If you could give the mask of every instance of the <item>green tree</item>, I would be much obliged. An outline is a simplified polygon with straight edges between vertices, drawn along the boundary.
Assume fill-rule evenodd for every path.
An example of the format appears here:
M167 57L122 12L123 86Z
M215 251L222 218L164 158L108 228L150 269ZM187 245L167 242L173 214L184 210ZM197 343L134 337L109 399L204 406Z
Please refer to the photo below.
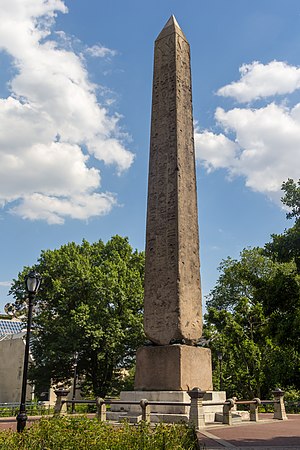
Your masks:
M126 238L114 236L105 245L101 240L90 245L85 239L81 245L69 243L56 250L42 251L37 263L32 267L25 267L14 282L10 293L15 297L15 303L7 305L6 310L11 310L18 314L23 314L26 307L23 276L32 268L42 275L42 283L36 299L34 326L32 337L32 351L35 363L30 372L31 379L38 385L43 386L51 380L55 383L64 382L72 378L72 358L75 351L79 352L78 371L84 383L84 387L95 395L106 396L118 383L120 368L132 368L136 349L144 340L142 320L144 264L144 253L133 251Z
M239 396L268 395L268 391L276 386L287 387L299 386L300 380L300 212L300 180L296 183L290 179L281 186L285 193L281 201L291 210L287 214L288 219L295 218L295 224L280 235L272 235L272 241L266 244L264 249L256 248L243 250L239 260L229 258L221 263L219 280L208 297L205 333L212 349L215 369L214 373L215 381L218 386L219 368L217 361L217 352L223 352L223 364L224 386L230 395L236 394Z
M214 366L214 385L219 387L220 367L218 360L218 354L222 353L223 388L227 391L227 395L236 395L240 397L250 398L255 396L264 397L277 386L284 387L297 386L300 380L299 375L300 360L299 343L299 285L297 281L296 267L294 263L277 263L264 255L264 250L259 248L242 250L240 260L228 259L222 262L220 268L221 274L215 287L209 295L205 320L204 334L212 350Z
M222 262L219 269L221 273L215 288L211 291L207 304L208 311L206 315L205 337L209 340L213 355L215 385L219 384L219 377L218 352L223 355L222 363L223 375L223 388L227 391L227 395L235 395L248 398L264 395L269 387L266 382L265 369L273 349L273 344L266 334L267 320L258 293L260 287L274 272L274 263L264 256L262 249L254 248L241 251L240 261L229 258Z
M282 190L284 191L284 195L281 199L282 203L287 206L290 210L286 215L288 219L295 218L297 222L300 218L300 178L297 183L293 179L289 179L282 184Z
M287 219L295 219L294 225L280 234L273 234L271 242L265 245L264 254L279 264L276 275L267 285L263 287L261 294L264 301L265 310L269 317L269 326L271 334L275 338L279 345L288 345L292 347L299 353L300 351L300 180L296 183L293 179L289 179L281 185L284 192L282 199L283 204L289 208L289 212L286 215ZM300 379L298 375L298 383Z
M286 230L281 234L272 234L272 242L265 244L265 254L274 260L282 262L294 261L296 265L298 274L300 274L300 178L297 184L291 179L289 179L282 184L282 189L285 193L281 200L283 204L289 208L289 212L286 215L287 219L295 218L295 224L290 228Z

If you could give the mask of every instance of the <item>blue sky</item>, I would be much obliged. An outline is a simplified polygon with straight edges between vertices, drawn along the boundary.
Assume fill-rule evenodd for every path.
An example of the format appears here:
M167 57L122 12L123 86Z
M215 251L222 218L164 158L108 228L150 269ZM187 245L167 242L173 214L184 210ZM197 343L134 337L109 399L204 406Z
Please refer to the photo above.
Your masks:
M9 283L23 266L35 263L42 249L56 248L69 241L81 242L83 238L91 242L101 239L107 241L114 233L129 237L131 245L140 250L144 249L153 51L154 40L173 13L191 44L200 237L203 293L207 294L217 279L217 268L222 259L228 256L237 257L243 247L261 245L268 241L271 233L280 233L289 225L280 206L280 185L288 177L299 179L300 165L300 32L300 5L298 0L232 0L225 2L221 0L169 0L145 2L138 0L104 2L97 0L9 0L0 0L1 13L0 36L0 289L0 312L8 300Z

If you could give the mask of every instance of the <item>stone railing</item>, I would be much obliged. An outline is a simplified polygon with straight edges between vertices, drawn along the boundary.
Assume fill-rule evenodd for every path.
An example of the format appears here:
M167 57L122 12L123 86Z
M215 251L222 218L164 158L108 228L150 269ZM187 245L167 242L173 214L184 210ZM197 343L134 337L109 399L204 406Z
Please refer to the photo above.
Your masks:
M274 400L260 400L259 398L255 398L249 401L243 400L239 401L234 399L228 399L223 406L223 424L232 425L232 414L233 408L237 405L250 405L250 421L259 422L258 411L259 405L270 404L274 404L274 412L273 419L282 420L287 420L287 416L285 411L284 396L284 392L278 389L274 391L273 390Z
M232 413L236 410L237 405L250 405L250 421L259 422L258 411L259 406L265 404L274 404L274 414L273 418L279 420L287 420L284 402L284 391L277 389L273 391L274 400L261 400L257 397L252 400L237 400L233 398L228 399L224 402L212 402L202 401L206 392L198 388L195 388L188 392L191 402L185 402L150 401L146 398L139 401L124 401L109 399L103 399L98 397L94 400L67 400L66 397L69 391L63 390L59 390L55 391L57 398L54 415L67 414L67 405L80 404L92 404L96 405L97 411L97 416L100 421L106 421L106 407L109 405L139 405L141 409L141 417L143 421L150 423L151 406L190 406L188 421L195 426L196 431L205 428L205 412L204 410L206 406L219 406L223 413L223 424L232 425L233 421Z

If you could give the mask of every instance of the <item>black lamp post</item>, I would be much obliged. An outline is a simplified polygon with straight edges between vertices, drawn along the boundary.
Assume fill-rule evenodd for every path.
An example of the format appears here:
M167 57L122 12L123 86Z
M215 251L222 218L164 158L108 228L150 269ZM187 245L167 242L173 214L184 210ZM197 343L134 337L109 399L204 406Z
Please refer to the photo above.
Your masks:
M76 390L77 372L77 366L78 356L78 352L75 352L74 355L74 360L73 364L74 372L73 387L72 400L75 401L76 394ZM75 412L75 403L72 403L72 414L76 413Z
M223 385L222 369L222 365L223 355L221 352L217 352L217 355L219 363L219 377L220 391L222 391Z
M23 375L22 383L21 400L19 413L17 417L17 431L22 432L25 428L27 419L26 408L26 397L27 379L29 356L29 350L30 336L32 320L33 302L39 288L41 282L41 278L39 274L35 271L31 271L25 278L25 283L26 289L28 293L28 315L27 326L26 341L24 358Z

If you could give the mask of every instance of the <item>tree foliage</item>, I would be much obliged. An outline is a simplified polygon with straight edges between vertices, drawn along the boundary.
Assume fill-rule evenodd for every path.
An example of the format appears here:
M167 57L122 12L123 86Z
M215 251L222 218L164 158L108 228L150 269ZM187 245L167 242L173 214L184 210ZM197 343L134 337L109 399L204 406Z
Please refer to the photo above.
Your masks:
M42 275L42 283L35 302L34 330L32 336L32 351L35 363L30 372L31 379L39 385L48 384L51 378L54 383L68 381L72 376L73 355L76 350L79 354L78 363L78 371L86 389L91 391L95 395L105 396L116 385L120 368L131 368L136 349L144 340L142 319L144 262L144 253L133 251L126 238L114 236L105 245L101 240L90 245L85 239L81 245L69 243L56 250L42 251L37 263L32 268L26 267L13 282L11 293L15 299L15 303L7 305L6 310L12 310L18 314L23 314L26 307L24 287L24 276L30 269L34 269Z
M275 234L272 235L272 242L265 244L265 251L267 255L275 261L283 262L295 260L294 261L296 265L298 274L300 274L300 178L297 184L292 179L288 179L287 182L283 183L282 188L285 194L281 199L284 205L288 207L289 211L286 215L287 219L295 218L295 224L290 228L284 231L284 233L279 235Z
M272 235L272 241L263 248L244 249L241 253L239 261L228 258L220 264L220 276L216 285L209 295L207 304L208 310L206 317L205 334L213 353L215 385L219 385L220 367L216 354L222 353L223 385L229 395L237 395L241 397L266 396L273 387L297 387L300 383L300 237L299 201L300 197L300 179L297 185L293 180L289 180L281 186L285 192L282 202L292 210L287 214L288 218L295 218L295 224L281 235Z
M300 218L300 178L297 183L293 179L289 179L282 184L282 190L284 191L284 195L281 199L282 203L287 206L291 210L287 214L287 219L295 218L298 221Z
M26 307L23 277L33 268L42 274L43 280L36 302L32 348L35 364L31 371L31 379L42 386L51 379L55 382L69 380L72 376L72 356L75 351L79 352L78 370L87 390L103 397L119 385L118 369L122 367L132 368L136 348L143 342L142 309L144 265L144 254L132 250L127 239L116 236L105 244L101 241L93 244L83 241L81 245L69 243L56 250L43 251L36 265L24 268L12 285L11 293L15 300L13 304L7 305L7 310L23 316ZM282 203L290 209L286 216L295 223L281 234L273 234L270 241L262 248L249 248L242 251L239 259L226 258L220 265L220 275L215 287L208 297L204 336L212 350L214 370L213 374L215 389L220 388L220 370L222 365L222 386L228 396L235 395L239 397L267 397L275 386L298 390L300 383L300 184L290 179L281 185L284 192ZM217 357L222 354L222 363Z

